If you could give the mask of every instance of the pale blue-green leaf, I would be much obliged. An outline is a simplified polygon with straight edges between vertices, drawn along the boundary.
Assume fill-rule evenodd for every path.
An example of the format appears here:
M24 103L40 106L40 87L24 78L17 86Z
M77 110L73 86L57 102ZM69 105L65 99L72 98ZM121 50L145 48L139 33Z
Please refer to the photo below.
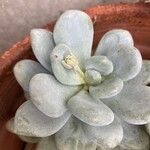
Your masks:
M134 45L133 39L130 33L126 30L120 29L114 29L112 30L111 30L104 34L98 45L98 46L96 50L96 55L104 55L108 56L106 55L109 54L111 52L115 52L117 50L116 47L117 46L121 44L123 44L129 46L134 46Z
M125 149L119 146L118 146L113 149L111 150L132 150L130 149ZM98 150L100 150L99 148Z
M116 77L110 76L106 78L105 79L101 84L100 84L96 86L91 86L89 87L89 91L90 95L91 95L96 98L101 98L103 99L112 97L118 94L122 90L123 86L123 81L120 79Z
M146 130L149 134L150 136L150 123L146 124Z
M14 118L13 118L9 120L6 125L7 130L12 133L17 134L19 138L23 141L29 143L36 143L40 141L42 139L39 137L31 137L20 135L18 135L19 134L15 132L14 127Z
M81 64L83 63L85 59L89 58L91 56L91 52L93 40L93 25L91 20L89 16L85 13L81 11L75 10L69 10L62 14L56 23L54 29L54 39L56 44L64 43L68 45L73 53L79 60L79 61Z
M50 57L51 59L51 63L53 72L58 81L64 84L69 85L79 85L84 83L84 80L78 72L73 69L69 69L65 67L62 63L62 62L65 58L66 56L71 55L70 49L71 50L67 45L63 44L60 44L56 46L53 50Z
M90 69L91 70L86 70L85 75L85 80L88 85L95 85L100 84L102 79L101 75L98 71Z
M143 60L142 68L139 74L134 78L128 81L129 84L137 84L148 85L150 82L150 61L148 60Z
M93 126L101 126L110 124L114 119L114 115L112 111L104 104L99 100L95 99L89 95L90 94L86 91L83 90L81 91L70 99L67 104L68 107L71 112L72 112L74 116L86 123Z
M107 75L111 73L113 70L113 65L111 61L105 56L101 56L103 55L99 56L93 56L85 61L84 66L86 70L93 69L99 72L103 75Z
M36 149L37 150L58 150L56 146L56 145L55 141L54 136L50 136L50 137L41 138L43 139L37 144Z
M142 58L139 50L134 47L133 47L126 45L119 45L116 47L116 51L113 52L113 51L108 54L107 56L112 62L114 67L114 71L113 73L123 80L125 81L129 80L133 78L141 71L142 65Z
M99 147L103 150L104 149L111 149L117 146L121 141L123 137L123 131L120 120L116 117L115 117L114 121L110 124L106 126L104 126L96 127L85 124L84 124L83 128L85 132L85 135L90 139L95 142L96 142Z
M82 124L80 121L73 117L74 118L70 118L69 120L62 129L58 131L55 135L56 144L58 149L59 150L96 150L96 146L97 146L95 142L95 144L91 141L88 140L88 137L85 136Z
M67 112L63 114L63 115L58 118L51 118L45 115L34 106L31 101L27 101L21 105L18 109L15 116L14 124L14 128L15 132L19 134L20 135L29 136L40 137L44 137L49 136L55 133L62 128L69 118L70 117L70 113Z
M126 83L125 85L124 83L124 87L122 90L118 95L106 100L104 98L103 102L107 105L119 116L124 120L131 124L135 124L140 125L146 124L150 122L150 87L149 87L142 85L138 85L138 86L133 84L133 85Z
M150 142L149 143L149 138L148 134L147 134L142 126L132 125L127 123L123 121L122 120L123 134L123 139L119 145L121 147L125 149L132 150L149 150L149 146Z
M35 74L42 73L47 73L47 72L39 63L32 60L22 60L18 62L17 63L14 68L13 70L14 72L14 76L15 74L16 79L21 86L24 90L25 91L29 91L29 83L31 79Z
M52 73L51 64L49 56L51 52L55 45L54 42L53 38L53 34L51 32L44 29L32 29L30 33L31 39L31 45L34 53L39 62L49 71L51 72L49 73Z
M42 112L46 115L50 117L58 117L62 115L63 115L63 113L67 111L66 104L66 103L76 92L80 90L80 87L76 86L67 86L62 84L55 79L52 75L48 74L41 73L34 76L31 80L29 85L29 89L31 100L36 107Z

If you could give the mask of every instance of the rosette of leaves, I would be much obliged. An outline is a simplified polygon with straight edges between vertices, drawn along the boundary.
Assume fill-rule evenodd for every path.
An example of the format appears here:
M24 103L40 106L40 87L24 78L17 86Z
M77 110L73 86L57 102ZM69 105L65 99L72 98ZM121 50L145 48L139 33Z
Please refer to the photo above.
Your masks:
M31 43L34 54L39 62L31 60L22 60L15 65L14 70L14 74L18 82L24 90L27 101L22 104L18 109L14 118L8 122L7 126L10 131L18 135L24 140L28 142L39 142L37 146L37 150L46 150L51 149L56 150L83 150L108 149L112 149L119 145L118 149L148 150L149 146L149 137L141 125L147 124L150 120L150 89L147 85L150 80L150 61L143 61L139 50L135 48L132 36L128 31L120 29L115 29L108 32L103 36L99 43L94 56L91 56L92 45L93 41L93 25L89 16L83 12L75 10L69 10L62 14L55 25L53 33L43 29L33 29L31 32Z

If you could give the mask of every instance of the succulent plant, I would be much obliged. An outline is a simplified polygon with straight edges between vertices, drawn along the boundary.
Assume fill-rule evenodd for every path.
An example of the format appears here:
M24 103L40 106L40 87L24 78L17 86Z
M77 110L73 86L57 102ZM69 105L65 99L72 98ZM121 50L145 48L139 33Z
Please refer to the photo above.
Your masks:
M31 43L33 51L39 63L32 60L22 60L15 65L14 70L14 74L18 82L24 90L27 101L22 104L18 109L14 118L7 123L7 128L12 132L18 135L22 139L27 142L38 142L37 146L37 150L81 150L110 149L149 150L149 137L142 125L150 123L150 89L147 85L150 81L150 61L143 61L139 50L135 48L132 36L128 31L121 29L115 29L108 32L103 36L99 43L94 56L91 56L92 45L93 41L93 25L89 16L84 12L76 10L69 10L62 14L55 25L53 33L43 29L35 29L31 30Z

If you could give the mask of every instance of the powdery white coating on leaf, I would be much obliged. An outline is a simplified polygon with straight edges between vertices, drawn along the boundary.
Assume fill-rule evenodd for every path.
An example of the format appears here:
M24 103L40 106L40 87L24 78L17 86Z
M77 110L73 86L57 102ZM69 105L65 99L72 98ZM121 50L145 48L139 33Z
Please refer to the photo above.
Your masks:
M65 12L64 12L57 21L54 28L54 40L56 44L56 45L62 43L66 44L70 47L72 52L79 60L80 64L83 64L84 60L90 57L91 56L91 52L93 40L93 25L91 20L89 16L85 13L81 11L75 10L69 10Z
M132 46L130 47L134 46L133 38L132 37L130 33L129 32L129 31L121 29L115 29L111 30L105 33L99 43L95 53L97 55L103 55L107 56L111 51L112 53L116 51L116 47L119 45L120 45L124 44L122 45Z
M113 70L113 65L111 61L105 56L101 56L101 55L99 56L93 56L85 61L84 65L86 70L93 69L99 72L103 75L107 75L111 73Z
M86 137L83 129L82 123L77 119L73 117L74 118L70 118L69 120L62 129L58 131L55 135L56 144L58 149L59 150L73 150L71 149L76 150L96 150L97 145L91 141L88 141L88 137Z
M25 142L30 143L36 143L40 141L42 139L39 137L31 137L20 135L19 136L17 132L15 132L14 127L14 118L13 118L9 120L6 125L7 130L11 132L12 133L17 134L19 138Z
M51 32L44 29L32 29L30 33L31 40L31 44L34 54L38 60L46 69L52 73L51 64L49 57L49 56L55 45L54 42L53 38L53 34Z
M122 120L123 134L124 132L123 137L123 139L121 143L119 144L120 146L121 147L125 149L140 150L149 150L149 137L147 133L145 132L144 127L140 126L132 125L127 123L123 121Z
M114 67L114 71L113 73L120 78L125 81L129 80L133 78L140 72L142 65L142 58L140 53L139 50L134 47L133 47L126 45L118 45L117 47L116 45L116 50L108 53L107 56L112 62Z
M84 83L83 77L82 79L79 73L78 73L73 69L68 69L63 66L62 62L65 58L66 57L71 54L71 50L67 45L63 44L60 44L56 46L53 50L50 57L51 59L51 63L53 72L58 81L62 83L62 84L69 85L79 85Z
M129 84L137 84L135 85L139 84L146 85L150 83L150 61L148 60L143 60L142 68L140 72L136 77L131 80L128 81Z
M111 149L117 146L121 141L123 137L123 130L120 122L118 118L115 117L114 121L110 124L106 126L104 126L96 127L85 124L84 124L83 128L85 132L85 135L90 139L95 142L97 142L97 145L103 149Z
M37 150L58 150L56 147L54 136L50 136L50 137L41 138L43 139L37 144L36 149Z
M18 109L15 116L14 124L14 128L15 132L16 132L20 135L28 136L43 137L49 136L55 133L61 128L62 128L69 118L70 117L70 113L67 112L62 115L61 117L57 118L51 118L45 115L41 112L33 105L31 101L27 101L21 105Z
M124 86L123 90L116 96L106 100L104 98L103 102L107 105L121 118L131 124L140 125L146 124L150 122L150 87L139 85L138 86L133 84L133 85L126 83Z
M47 72L39 63L32 60L22 60L18 62L17 63L14 68L13 70L14 72L15 77L18 82L24 90L25 91L29 91L29 83L31 79L35 74L42 73L47 73Z
M76 117L86 123L93 126L101 126L110 124L113 120L114 119L114 115L112 111L104 104L99 100L95 99L89 95L90 94L86 91L83 90L81 91L70 99L67 104L69 105L67 105L69 109L73 114Z
M89 87L89 91L90 95L94 96L92 97L103 99L115 96L116 95L122 90L123 86L123 81L120 79L116 77L111 76L106 78L105 79L101 84L100 84L96 86L91 86Z
M76 86L67 86L62 84L55 79L52 75L41 73L42 74L38 74L33 77L30 82L29 89L31 100L35 105L38 109L46 115L50 117L58 117L62 115L63 115L63 113L67 111L66 104L66 103L70 98L72 96L78 91L80 90L80 87Z

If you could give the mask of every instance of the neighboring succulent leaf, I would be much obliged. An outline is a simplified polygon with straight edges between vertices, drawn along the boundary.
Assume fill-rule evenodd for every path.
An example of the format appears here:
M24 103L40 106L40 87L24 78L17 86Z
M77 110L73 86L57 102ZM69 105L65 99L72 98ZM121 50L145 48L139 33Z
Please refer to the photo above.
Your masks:
M29 83L31 79L35 74L42 73L47 73L47 72L39 63L32 60L22 60L18 62L17 63L14 68L14 74L16 78L16 79L21 86L24 90L25 91L29 91Z
M96 147L97 145L90 141L88 141L88 137L85 137L84 131L82 125L82 123L78 120L74 118L70 118L69 120L62 129L58 131L55 135L56 143L56 147L57 145L58 150L96 150Z
M23 150L35 150L36 146L36 144L31 143L27 143L23 145Z
M34 53L39 62L49 71L51 72L49 73L52 73L51 64L49 56L55 45L53 39L53 34L51 32L44 29L33 29L30 34L31 40L31 45Z
M125 81L129 80L133 78L141 71L142 63L142 58L140 53L139 50L134 47L131 47L127 45L128 46L124 45L118 45L120 46L116 47L116 51L113 52L113 51L108 54L107 56L112 62L114 67L114 71L113 73L120 78Z
M116 96L109 99L103 99L102 101L107 105L119 116L124 120L131 124L141 125L146 124L150 122L150 87L139 85L138 86L133 84L133 85L127 83L123 85L125 86L124 87L120 93Z
M105 148L107 149L103 148L97 147L97 150L132 150L130 149L125 149L119 146L116 147L112 149Z
M95 99L89 95L90 94L86 91L83 90L81 91L70 99L67 104L69 105L67 105L69 109L73 114L76 117L86 123L93 126L101 126L110 124L113 120L114 119L114 115L112 111L104 104L99 100Z
M32 101L38 109L44 113L46 115L50 117L58 117L62 115L63 115L63 113L67 111L66 104L67 102L70 98L71 97L80 90L80 87L76 86L69 86L63 85L55 79L52 75L48 74L40 73L42 74L38 74L33 77L30 82L29 87L30 96Z
M40 141L42 139L39 137L31 137L20 135L19 136L17 132L15 132L14 127L14 118L11 119L7 122L6 127L8 130L9 131L12 133L17 134L21 140L25 141L23 142L32 143L36 143Z
M116 147L112 150L129 150L129 149L125 149L119 146ZM132 149L130 149L130 150L131 150Z
M92 56L92 57L86 60L84 64L86 70L92 69L97 71L101 73L102 75L106 75L110 74L113 70L113 65L111 61L105 56Z
M150 82L150 61L148 60L143 60L142 68L140 72L136 77L131 80L128 81L129 84L134 84L139 85L137 84L148 85Z
M150 135L150 123L149 123L147 124L146 125L146 130Z
M93 25L91 20L89 16L85 13L81 11L75 10L69 10L62 14L58 20L57 21L54 28L54 39L56 44L60 44L61 43L67 44L72 50L72 51L79 60L80 63L83 64L84 60L90 57L91 56L91 52L93 40Z
M112 149L113 148L117 146L121 141L123 137L123 130L121 124L121 123L118 118L115 117L114 121L110 124L106 126L104 126L96 127L85 124L84 124L83 128L85 132L85 135L94 142L96 142L98 146L102 148L102 150Z
M27 101L21 105L18 109L15 116L14 124L14 128L15 132L19 134L20 135L28 136L43 137L49 136L55 133L66 123L70 116L71 115L67 112L62 116L58 118L51 118L45 115L41 112L33 105L31 101Z
M51 54L51 61L52 69L54 74L57 79L57 80L66 85L79 85L85 83L83 78L80 75L80 74L73 69L69 69L65 67L62 63L62 62L65 58L66 57L69 55L71 55L71 50L67 45L63 44L60 44L56 46L53 50Z
M91 94L94 98L98 98L102 99L101 98L103 99L115 96L116 95L122 90L123 86L123 81L120 79L116 77L110 76L108 77L106 77L102 83L96 86L91 86L90 85L89 90L90 96Z
M121 147L125 149L132 150L149 150L149 146L150 142L149 143L149 138L148 134L147 134L142 126L132 125L127 123L123 121L122 120L123 134L123 139L121 143L119 144L120 146Z
M96 85L100 84L102 80L102 76L101 75L98 71L90 69L91 70L86 70L85 75L85 80L88 85Z
M48 137L42 138L42 140L37 144L36 149L37 150L58 150L56 147L56 145L55 140L53 136Z
M131 35L127 30L119 29L115 29L111 30L104 34L98 45L97 50L96 48L96 53L94 54L99 55L106 55L107 57L107 54L111 53L109 52L114 52L116 51L116 47L119 45L121 45L134 46L133 39Z

